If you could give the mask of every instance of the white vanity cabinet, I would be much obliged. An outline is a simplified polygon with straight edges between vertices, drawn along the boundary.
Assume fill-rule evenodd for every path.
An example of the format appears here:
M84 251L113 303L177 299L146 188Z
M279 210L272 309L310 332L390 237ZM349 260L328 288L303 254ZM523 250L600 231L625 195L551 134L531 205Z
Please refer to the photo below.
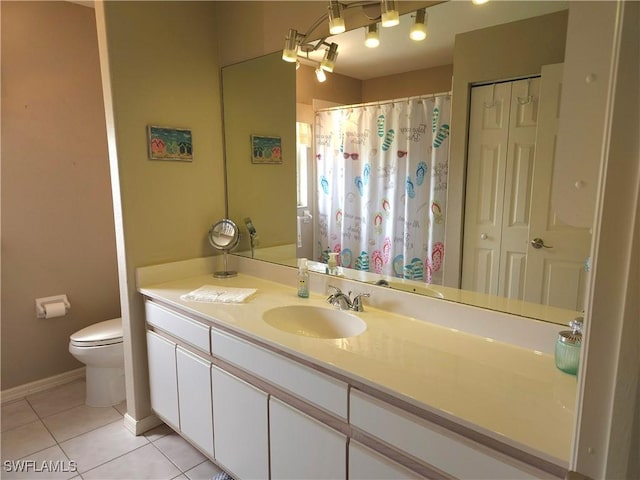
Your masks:
M210 328L205 325L150 301L145 301L146 323L158 331L146 331L149 368L149 378L152 410L168 424L204 452L214 457L212 412L211 363L208 357L210 353ZM168 333L170 338L162 336L162 332ZM183 341L184 346L176 344Z
M157 415L237 479L298 479L439 478L509 479L560 478L565 474L556 465L431 412L428 408L409 404L345 374L333 372L262 341L231 330L215 317L208 321L191 317L177 307L171 308L149 299L145 303L147 318L147 340L151 402Z
M151 331L146 331L149 372L150 396L152 409L167 423L175 429L179 429L178 391L177 386L176 344Z
M215 460L237 479L269 479L268 408L268 394L214 365L211 370L213 393L213 413L215 429Z
M271 479L317 479L321 478L337 480L346 478L347 437L275 398L271 397L269 401L270 423Z
M176 351L177 377L180 425L180 432L197 445L206 453L213 457L214 453L212 413L212 396L210 371L211 367L210 362L179 346Z

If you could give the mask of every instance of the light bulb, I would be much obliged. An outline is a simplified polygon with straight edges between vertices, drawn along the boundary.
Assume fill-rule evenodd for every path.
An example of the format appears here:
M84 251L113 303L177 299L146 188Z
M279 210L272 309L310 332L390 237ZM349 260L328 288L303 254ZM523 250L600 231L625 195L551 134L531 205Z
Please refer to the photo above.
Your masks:
M472 3L475 5L481 5L486 3L490 0L472 0Z
M282 60L289 62L296 62L297 60L298 41L297 40L298 35L296 29L289 29L289 33L285 40L285 45L283 49Z
M381 25L386 28L394 26L399 24L399 13L397 9L396 10L395 0L382 0L381 9Z
M416 16L414 24L411 27L409 36L412 40L417 41L421 41L425 39L427 35L426 18L426 14L425 9L421 9L416 12Z
M326 81L326 75L323 69L319 67L315 70L316 77L319 83L320 81L321 83Z
M329 28L330 34L334 35L342 33L345 31L345 23L342 17L342 8L339 2L334 0L331 0L328 9L329 24Z
M366 28L365 35L365 46L369 48L375 48L379 46L380 42L379 35L377 27L377 24L371 24Z
M346 29L344 21L342 18L337 18L330 21L330 33L333 35L339 34L345 32Z
M418 25L413 25L411 28L410 34L410 38L415 41L421 41L425 39L427 35L426 27L422 24L416 24Z

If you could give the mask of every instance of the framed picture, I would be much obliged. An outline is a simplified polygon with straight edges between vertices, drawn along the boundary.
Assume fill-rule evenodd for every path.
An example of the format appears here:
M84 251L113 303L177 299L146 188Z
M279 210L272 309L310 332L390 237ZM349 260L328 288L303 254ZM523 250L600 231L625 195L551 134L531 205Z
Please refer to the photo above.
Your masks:
M281 138L274 136L267 136L251 135L252 163L257 164L282 164L282 155Z
M193 153L192 134L190 129L154 126L148 126L147 130L148 138L148 151L149 159L156 160L186 161L189 162L193 160Z

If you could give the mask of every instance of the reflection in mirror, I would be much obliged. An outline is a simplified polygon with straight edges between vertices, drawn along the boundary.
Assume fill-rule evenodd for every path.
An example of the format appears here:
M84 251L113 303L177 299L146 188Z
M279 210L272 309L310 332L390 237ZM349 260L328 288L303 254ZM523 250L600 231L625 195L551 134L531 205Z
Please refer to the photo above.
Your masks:
M233 250L238 245L239 235L239 230L235 223L228 219L222 219L215 223L211 228L208 236L210 244L215 248L223 252L224 262L224 270L213 273L216 278L229 278L237 275L237 272L228 270L227 266L228 262L227 256L229 251Z
M255 254L255 258L296 267L296 257L312 258L310 270L325 273L323 253L333 245L317 247L320 221L317 204L321 180L318 176L317 145L309 141L309 132L298 129L296 142L296 121L316 127L315 112L332 106L358 104L452 91L448 179L445 224L445 252L441 286L416 280L394 271L376 275L374 268L359 270L342 266L338 274L375 285L381 278L394 288L567 325L581 308L586 251L566 269L556 268L555 283L570 275L574 284L574 304L553 303L557 285L539 285L538 293L525 295L520 287L508 288L508 282L494 291L477 285L459 289L463 276L463 246L466 241L465 208L465 188L468 181L497 174L487 160L476 174L467 166L469 121L472 87L483 87L490 92L503 87L505 81L520 80L525 90L540 80L544 66L563 63L567 20L567 2L491 2L472 12L474 20L468 31L458 31L453 46L451 33L448 47L438 38L439 32L452 32L464 24L462 11L447 19L447 9L474 8L469 2L448 2L428 8L428 41L440 47L437 54L414 56L404 71L395 67L408 47L392 46L394 59L381 62L373 50L363 53L351 49L352 42L364 40L363 28L328 39L338 44L340 53L334 71L322 85L316 83L313 66L301 64L298 70L281 60L281 51L257 60L269 77L280 71L286 84L295 75L296 99L289 87L272 95L253 70L252 85L241 93L246 104L268 104L267 108L291 109L295 117L289 126L284 122L267 133L289 135L292 142L283 153L287 165L276 187L289 206L298 205L297 223L290 208L279 208L259 216L245 206L241 208L229 197L229 216L236 219L251 215L261 228L261 243ZM503 158L496 168L502 173L501 190L493 192L492 208L501 210L500 218L491 218L492 222L509 224L515 212L527 215L534 199L524 163L509 163ZM478 269L487 263L481 256L471 265L471 276L497 278L501 271L505 277L524 276L528 257L540 250L554 255L551 249L533 249L529 240L539 236L552 245L547 232L538 236L525 225L520 228L526 232L519 241L520 261L507 251L491 254L499 259L498 266L482 271ZM229 135L226 117L239 101L229 102L227 86L238 82L239 70L255 68L242 64L223 69L223 95L225 107L225 136ZM504 209L502 199L511 195L505 177L516 171L524 187L513 206ZM515 94L516 107L510 121L518 122L518 97L533 96L533 101L522 111L536 117L543 102L539 92ZM290 233L277 239L265 233L261 226L275 223ZM238 189L246 177L235 176L233 166L227 171L229 190ZM381 77L377 74L388 62L396 69ZM360 66L349 66L349 52L360 61ZM275 191L262 189L262 198L272 198ZM528 153L535 154L537 127L533 127L534 144ZM245 122L250 120L250 109L246 108L241 114ZM249 244L241 242L240 251L249 253ZM549 184L534 195L548 195ZM371 60L373 69L361 64L365 57ZM299 200L306 187L309 203ZM301 165L307 167L308 180L301 173ZM434 59L436 63L422 64L420 59ZM512 160L523 160L525 156L512 155ZM284 184L284 175L291 178L291 184ZM467 195L467 209L474 200ZM542 278L549 278L549 271L540 273ZM227 139L227 161L229 166L229 140ZM508 154L509 141L501 149ZM487 187L480 184L479 191L486 192ZM490 96L482 100L490 104Z

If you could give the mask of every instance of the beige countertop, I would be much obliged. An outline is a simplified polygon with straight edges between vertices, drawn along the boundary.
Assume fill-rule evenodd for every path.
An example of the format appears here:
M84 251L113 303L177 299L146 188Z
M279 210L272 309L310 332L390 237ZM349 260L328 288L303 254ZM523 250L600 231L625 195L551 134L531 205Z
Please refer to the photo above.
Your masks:
M284 305L314 305L330 308L323 295L312 294L308 299L299 298L294 287L243 274L227 279L217 279L208 274L144 286L138 289L142 294L221 325L330 370L353 379L563 467L568 467L573 429L577 378L557 370L551 355L438 325L366 306L363 313L352 312L367 324L367 330L355 337L340 339L308 338L276 329L262 320L262 314L268 309ZM218 285L222 287L256 288L257 292L242 304L200 303L181 300L180 296L205 285Z

